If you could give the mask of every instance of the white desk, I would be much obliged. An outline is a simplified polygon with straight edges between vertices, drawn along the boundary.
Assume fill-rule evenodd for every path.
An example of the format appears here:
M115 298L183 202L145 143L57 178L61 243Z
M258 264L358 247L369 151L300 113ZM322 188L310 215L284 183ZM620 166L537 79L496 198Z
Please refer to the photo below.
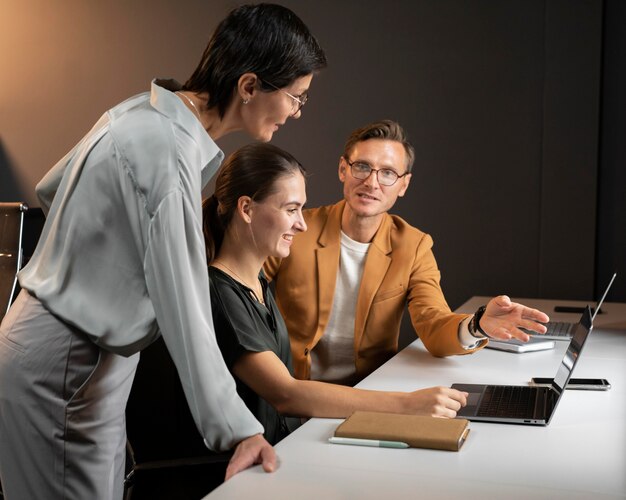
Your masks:
M626 304L609 303L604 306L605 314L597 316L596 323L575 371L575 377L606 377L613 386L608 392L566 391L549 427L523 426L472 422L470 436L460 452L413 449L401 450L332 445L326 443L341 419L312 419L275 447L282 464L274 474L266 474L258 467L242 472L207 496L208 500L241 498L262 499L402 499L416 498L511 499L595 499L626 498ZM416 341L359 384L361 388L387 390L409 390L436 385L449 385L455 382L525 384L533 376L554 376L567 344L559 340L555 350L516 354L485 349L473 355L435 358L426 352L420 341ZM542 308L555 320L578 320L577 314L553 314L553 304L585 305L574 301L546 301L523 299L524 303ZM475 297L459 308L459 312L473 312L486 298Z

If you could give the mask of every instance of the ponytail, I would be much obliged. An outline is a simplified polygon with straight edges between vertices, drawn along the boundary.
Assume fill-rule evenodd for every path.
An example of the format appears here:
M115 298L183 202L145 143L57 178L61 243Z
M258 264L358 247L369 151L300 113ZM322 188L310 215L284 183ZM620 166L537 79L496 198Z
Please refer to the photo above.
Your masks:
M216 257L221 247L224 236L224 230L218 214L218 201L214 194L212 195L203 202L202 210L203 214L203 231L205 242L207 265L210 265Z

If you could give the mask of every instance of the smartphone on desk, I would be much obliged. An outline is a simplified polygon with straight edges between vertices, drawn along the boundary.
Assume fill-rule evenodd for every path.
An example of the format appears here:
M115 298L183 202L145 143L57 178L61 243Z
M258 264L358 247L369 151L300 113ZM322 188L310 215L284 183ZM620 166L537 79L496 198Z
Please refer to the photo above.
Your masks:
M554 309L555 312L568 313L572 313L581 314L583 313L585 309L584 307L574 306L555 306ZM591 309L592 314L596 313L595 312L595 308L593 306ZM605 312L600 309L599 311L598 309L598 314L602 314Z
M571 378L568 383L566 389L585 390L605 391L611 388L611 386L608 380L600 378ZM553 380L552 378L548 378L532 377L530 384L532 386L550 386Z

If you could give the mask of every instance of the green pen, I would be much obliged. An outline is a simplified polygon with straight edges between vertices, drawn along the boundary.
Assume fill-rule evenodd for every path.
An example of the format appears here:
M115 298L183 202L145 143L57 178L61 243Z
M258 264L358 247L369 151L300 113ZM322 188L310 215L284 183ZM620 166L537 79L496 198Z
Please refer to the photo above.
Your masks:
M329 442L333 444L353 445L360 446L364 446L384 448L391 448L402 449L409 448L408 444L404 442L394 441L378 440L364 439L350 438L334 437L330 437Z

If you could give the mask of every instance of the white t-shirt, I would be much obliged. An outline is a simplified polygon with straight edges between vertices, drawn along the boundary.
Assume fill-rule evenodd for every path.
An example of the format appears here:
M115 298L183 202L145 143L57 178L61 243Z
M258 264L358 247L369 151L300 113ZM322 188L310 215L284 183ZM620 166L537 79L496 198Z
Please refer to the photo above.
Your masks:
M340 258L332 307L328 324L323 336L311 352L311 378L315 380L352 385L355 381L354 319L356 315L356 305L365 262L370 243L361 243L351 239L342 230Z

